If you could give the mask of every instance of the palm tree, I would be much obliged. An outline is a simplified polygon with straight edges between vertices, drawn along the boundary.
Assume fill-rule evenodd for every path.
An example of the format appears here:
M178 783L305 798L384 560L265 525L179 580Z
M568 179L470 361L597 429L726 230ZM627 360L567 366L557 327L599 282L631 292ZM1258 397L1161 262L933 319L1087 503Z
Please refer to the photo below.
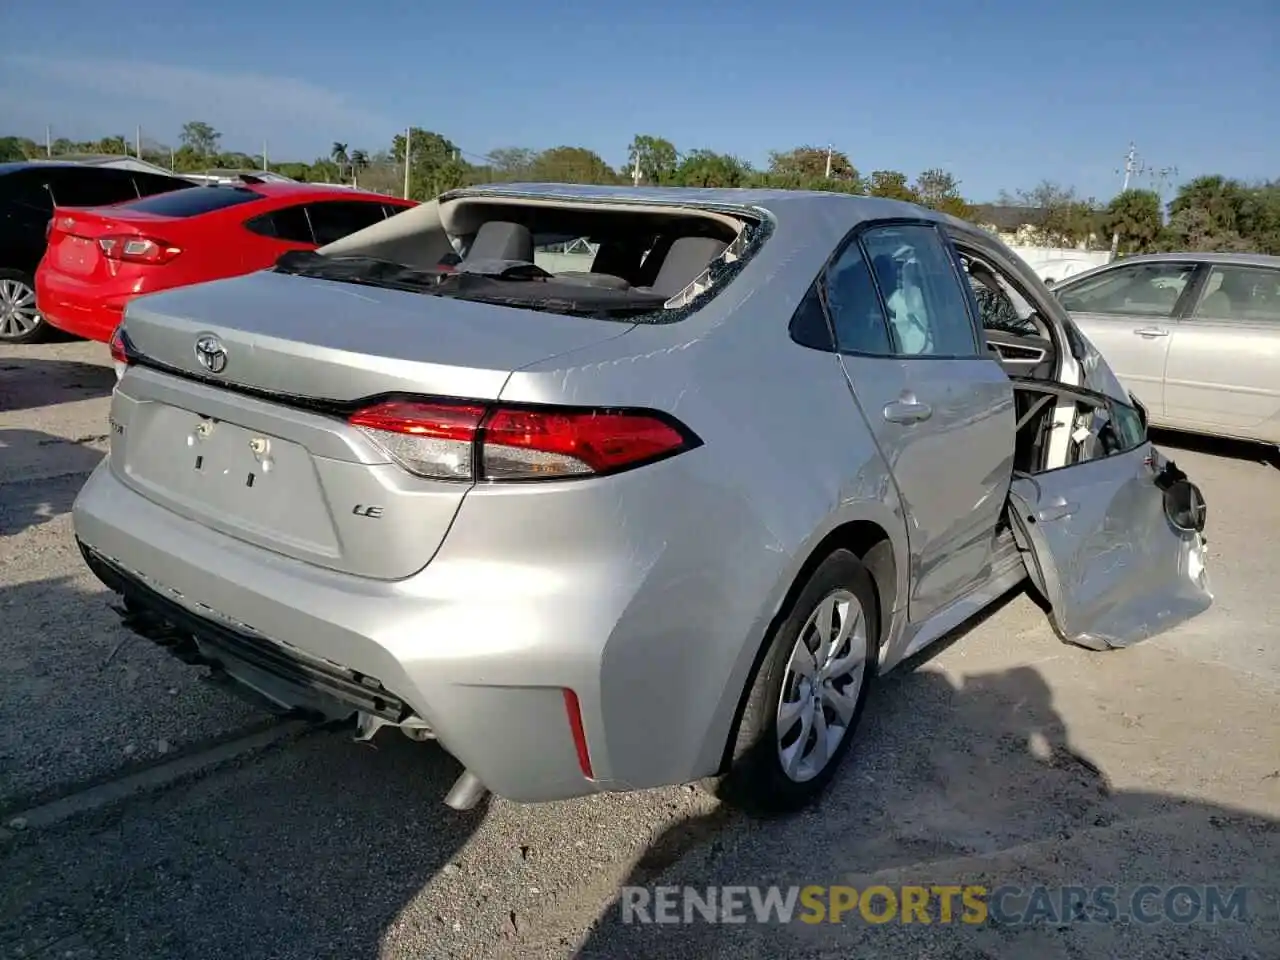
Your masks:
M341 180L344 172L349 163L349 159L347 150L349 146L345 143L335 141L332 145L331 152L331 158L338 167L339 175L339 180Z
M369 158L367 152L361 149L351 151L350 158L353 186L356 186L356 179L359 171L367 167L369 162Z

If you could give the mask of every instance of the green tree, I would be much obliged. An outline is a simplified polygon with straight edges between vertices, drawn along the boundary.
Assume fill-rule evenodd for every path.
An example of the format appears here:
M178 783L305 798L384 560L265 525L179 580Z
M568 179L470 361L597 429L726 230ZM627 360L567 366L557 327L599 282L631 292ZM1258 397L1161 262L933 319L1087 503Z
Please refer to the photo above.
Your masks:
M840 189L835 184L823 185L823 181L833 180L852 192L861 192L861 176L844 152L806 145L786 151L772 151L769 155L769 180L776 186L787 188L828 189ZM826 176L829 162L830 177Z
M1002 205L1019 206L1027 210L1028 224L1036 232L1036 242L1047 246L1073 247L1080 243L1091 244L1099 231L1093 201L1080 199L1073 188L1061 186L1045 179L1032 190L1021 190L1012 196L1002 190L999 201Z
M650 135L636 134L628 150L628 167L626 175L629 179L633 170L638 167L644 182L651 185L672 184L679 162L677 151L674 145L668 140Z
M0 137L0 162L11 162L22 161L39 154L28 154L23 142L25 138L10 136Z
M178 172L198 172L210 168L210 156L201 153L188 144L184 144L174 152L173 158L174 170Z
M350 161L348 153L348 143L334 141L332 144L329 157L338 168L338 180L342 179L344 171L348 168Z
M754 172L747 162L730 155L717 153L707 149L695 149L685 154L672 175L674 184L692 187L726 187L733 188L747 186Z
M129 155L129 148L126 139L122 136L109 136L96 141L89 152L112 155Z
M941 169L933 168L923 172L918 176L913 188L921 203L931 208L962 219L971 219L973 210L960 193L958 180L950 173Z
M188 148L201 158L210 158L218 153L221 136L211 125L202 121L190 121L183 125L180 135L180 140L183 146Z
M1153 190L1131 189L1118 194L1107 206L1100 218L1100 227L1107 236L1118 233L1122 250L1128 253L1146 252L1154 249L1163 229L1160 198Z
M618 182L617 175L599 155L585 147L559 146L542 152L536 156L530 171L531 178L536 181L587 184L613 184Z
M472 175L472 168L462 159L460 150L454 143L440 134L418 128L411 128L409 146L410 182L410 195L412 199L425 200L469 183ZM405 159L405 135L397 135L393 140L392 153L402 172Z
M871 172L868 193L873 196L916 203L920 202L920 197L908 183L906 175L901 172L892 170L879 170Z
M537 151L528 148L512 146L495 149L488 154L490 179L499 182L508 182L524 180L530 177L538 156Z

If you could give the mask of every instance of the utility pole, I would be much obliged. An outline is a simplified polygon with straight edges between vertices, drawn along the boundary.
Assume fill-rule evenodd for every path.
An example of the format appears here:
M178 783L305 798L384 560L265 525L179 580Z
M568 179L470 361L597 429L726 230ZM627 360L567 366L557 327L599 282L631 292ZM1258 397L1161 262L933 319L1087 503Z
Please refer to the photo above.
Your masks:
M137 157L141 162L142 158L141 137L141 127L138 125L135 132L135 148Z
M52 149L51 145L52 141L51 136L51 126L47 124L46 127L46 153L48 158L52 158Z
M832 145L829 144L827 152L825 174L825 179L830 179L832 174L832 162L833 150Z
M1136 146L1131 142L1125 161L1122 193L1129 189L1130 180L1135 168L1136 154ZM1109 261L1114 261L1118 253L1119 232L1118 227L1113 231Z
M637 151L634 161L632 174L633 182L633 186L638 187L642 177L639 154Z
M405 167L404 184L404 199L408 199L410 192L410 166L411 144L411 127L406 127L404 158Z
M265 172L269 170L268 149L268 142L264 138L262 156L262 161L263 165L262 168Z

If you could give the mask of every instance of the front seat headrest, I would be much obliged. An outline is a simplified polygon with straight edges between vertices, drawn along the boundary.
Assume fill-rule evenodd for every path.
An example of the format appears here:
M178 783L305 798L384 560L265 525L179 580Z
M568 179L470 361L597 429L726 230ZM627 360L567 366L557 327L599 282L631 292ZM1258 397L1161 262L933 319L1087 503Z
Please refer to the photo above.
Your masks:
M483 224L478 230L466 256L466 260L492 260L534 262L534 244L532 234L528 228L519 224L500 221L490 221Z

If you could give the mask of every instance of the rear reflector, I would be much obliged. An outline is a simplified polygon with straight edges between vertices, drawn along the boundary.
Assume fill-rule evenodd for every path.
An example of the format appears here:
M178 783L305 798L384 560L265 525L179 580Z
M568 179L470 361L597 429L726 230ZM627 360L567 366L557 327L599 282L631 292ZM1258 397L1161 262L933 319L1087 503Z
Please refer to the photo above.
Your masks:
M670 456L697 445L698 441L683 427L656 413L608 410L561 410L554 408L486 407L479 404L394 400L361 410L349 420L405 470L422 477L459 480L533 480L593 476L617 472Z
M167 263L183 251L163 240L139 236L100 237L97 242L104 256L109 259L127 262L157 265Z
M586 778L594 779L593 771L588 750L579 699L573 690L565 688L563 694L570 729L581 771Z

